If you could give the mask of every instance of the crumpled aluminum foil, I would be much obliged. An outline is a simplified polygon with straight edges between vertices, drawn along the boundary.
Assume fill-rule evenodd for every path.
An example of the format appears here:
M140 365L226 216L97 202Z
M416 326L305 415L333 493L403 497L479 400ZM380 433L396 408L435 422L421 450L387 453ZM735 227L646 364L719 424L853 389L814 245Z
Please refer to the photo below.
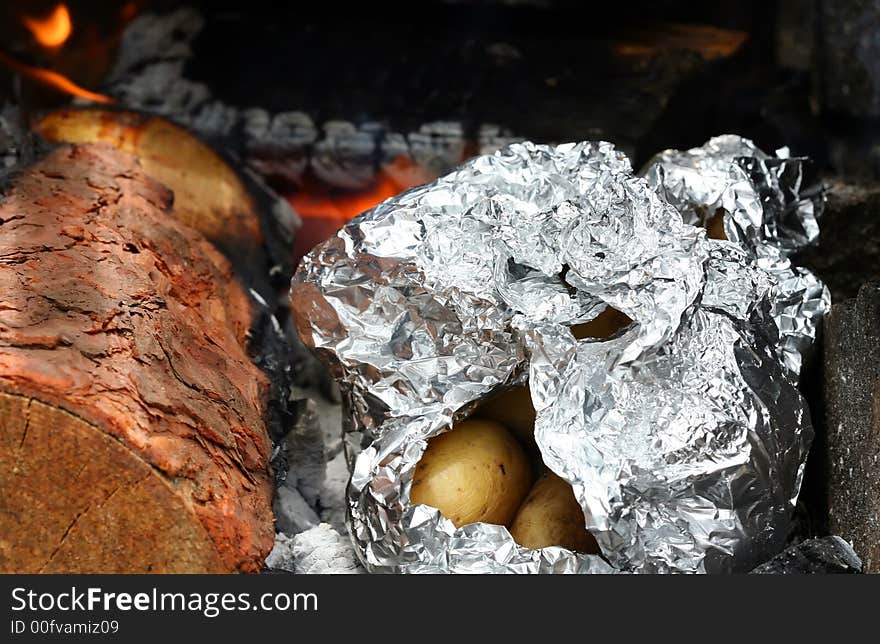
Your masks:
M828 303L828 293L810 274L790 268L784 255L813 236L822 196L800 198L800 160L771 159L740 138L721 137L694 151L661 153L638 178L627 159L608 142L547 146L524 143L473 160L431 184L414 188L363 214L303 259L290 294L299 335L326 361L342 388L353 476L348 490L353 538L368 570L407 572L713 572L746 569L782 549L813 429L796 383L800 357ZM503 526L476 523L457 529L434 508L409 503L412 475L429 439L470 413L480 399L527 379L537 414L535 438L546 466L571 483L604 556L578 554L556 546L533 551L517 545ZM609 305L627 314L634 323L608 340L575 340L569 327L592 319ZM721 206L729 241L709 240L704 229L690 225Z
M818 221L825 206L820 184L804 185L804 158L790 158L788 150L784 148L773 158L760 150L750 141L734 134L714 137L703 146L686 151L667 150L655 156L641 172L650 184L666 200L678 209L686 223L704 226L716 213L722 216L725 236L749 250L762 268L770 274L775 282L771 313L781 338L777 349L784 365L797 376L801 370L803 357L808 354L823 315L830 307L830 295L826 287L808 271L791 265L787 255L817 240L819 232Z

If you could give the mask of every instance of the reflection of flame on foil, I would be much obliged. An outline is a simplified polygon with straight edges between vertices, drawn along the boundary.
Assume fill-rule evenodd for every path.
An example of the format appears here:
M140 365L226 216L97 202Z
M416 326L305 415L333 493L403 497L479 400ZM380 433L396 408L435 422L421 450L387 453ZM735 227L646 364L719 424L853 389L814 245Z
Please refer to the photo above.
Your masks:
M371 186L362 191L346 191L334 190L316 180L307 180L301 188L287 196L287 200L304 221L296 237L295 258L297 262L316 245L326 239L354 217L409 188L433 180L434 175L409 158L402 155L381 170Z
M72 32L72 24L69 12L65 4L59 4L47 17L36 17L22 16L22 23L29 30L40 45L47 48L59 47L66 42Z

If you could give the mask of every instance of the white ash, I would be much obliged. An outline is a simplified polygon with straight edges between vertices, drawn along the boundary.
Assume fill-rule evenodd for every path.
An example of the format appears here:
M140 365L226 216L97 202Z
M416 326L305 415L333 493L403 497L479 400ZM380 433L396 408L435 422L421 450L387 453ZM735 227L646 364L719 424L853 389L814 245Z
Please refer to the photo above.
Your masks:
M516 137L508 130L497 125L491 124L485 124L480 127L478 139L480 155L491 154L511 144L524 141L523 137Z
M190 81L181 77L185 61L166 61L162 60L149 65L134 75L109 85L104 90L126 106L152 112L169 117L184 125L190 125L197 119L199 111L209 102L212 93L205 84ZM202 132L202 134L216 135L216 132Z
M20 156L20 146L15 133L11 124L0 113L0 173L11 168L17 164Z
M189 121L189 126L197 131L207 133L214 139L219 138L224 139L232 136L240 121L240 114L237 108L217 100L212 100L207 103L203 103L198 111Z
M368 188L374 182L379 169L376 157L378 146L375 132L370 128L358 127L351 122L340 120L332 120L324 123L323 130L324 136L315 142L312 149L311 167L316 176L327 184L350 190L362 190Z
M280 533L276 535L276 542L265 562L266 567L272 570L279 570L299 574L361 574L365 572L360 564L352 544L347 535L342 535L327 524L321 524L294 537L289 537Z
M186 125L191 124L199 109L210 101L212 93L206 85L183 78L184 65L193 54L191 44L204 26L204 21L199 12L191 8L182 8L165 14L144 13L137 17L125 30L115 63L105 83L104 92L110 94L127 106L147 110L170 117Z
M408 140L412 158L422 167L430 169L438 176L444 174L452 167L464 161L465 155L466 138L461 123L441 121L422 125L417 132L410 133Z
M273 508L275 515L276 530L287 535L295 535L312 528L319 524L321 520L316 512L306 501L297 489L284 484L276 490Z

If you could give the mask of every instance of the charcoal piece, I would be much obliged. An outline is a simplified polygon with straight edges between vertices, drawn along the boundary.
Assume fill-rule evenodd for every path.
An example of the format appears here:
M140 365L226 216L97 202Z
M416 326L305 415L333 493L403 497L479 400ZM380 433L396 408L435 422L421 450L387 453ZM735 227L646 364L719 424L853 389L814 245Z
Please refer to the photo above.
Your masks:
M811 539L790 547L767 562L755 568L751 574L856 574L861 572L862 563L850 545L842 538L835 536Z
M375 161L376 142L374 133L369 131L364 132L348 121L334 120L325 122L323 129L324 136L314 144L311 167L316 176L328 184L350 190L363 190L374 182L376 172Z
M414 160L437 175L444 174L466 158L465 147L466 141L462 125L456 122L434 122L422 125L417 132L410 133L408 139L412 156Z
M20 141L17 135L17 129L6 119L4 115L0 114L0 176L19 163L20 153Z
M176 121L186 124L192 119L194 114L211 99L211 93L207 85L187 80L183 76L184 61L160 61L151 64L134 75L128 76L117 82L105 86L104 91L111 95L124 105L170 117Z
M880 279L880 183L859 184L836 179L828 182L828 201L821 223L822 232L816 245L805 249L793 258L796 264L807 267L828 285L834 302L856 296L864 282Z
M291 391L291 398L294 402L294 406L298 408L307 398L314 407L323 438L323 446L325 457L328 462L342 451L342 410L338 395L334 397L329 397L319 389L306 387L292 386ZM317 439L313 437L314 442L317 444Z
M292 536L314 527L320 523L319 517L302 496L299 491L294 488L283 485L277 490L273 505L277 531Z
M324 365L316 357L301 341L290 316L286 316L285 332L290 341L290 348L292 356L292 375L294 383L299 387L316 389L326 398L336 401L340 400L337 386Z
M37 143L27 130L23 123L23 119L19 111L14 107L7 106L0 109L0 181L10 174L19 166L27 163L34 159L37 152Z
M205 83L193 82L183 77L184 66L193 54L191 43L205 25L201 13L191 8L182 8L168 13L143 13L125 29L115 64L104 84L103 91L117 99L123 105L170 117L178 122L215 135L220 131L231 129L238 116L229 113L229 108L217 102L211 103L211 91Z
M315 401L307 399L293 401L293 410L295 420L291 429L282 442L282 447L286 452L289 468L285 483L289 487L297 489L310 506L315 507L325 480L326 460L323 434L319 414Z
M819 439L825 448L814 455L823 459L825 503L829 531L851 541L857 554L863 559L866 572L880 572L880 281L863 285L857 297L834 305L826 321L824 350L825 372L824 378L825 432Z
M817 54L817 71L820 99L825 110L859 118L875 118L880 116L880 39L877 35L877 26L880 21L880 0L822 0L819 4Z
M225 139L230 137L234 129L238 127L241 119L239 111L236 107L214 100L202 105L199 109L188 121L188 126L212 139Z
M342 451L340 441L340 450L327 464L326 479L320 495L321 513L321 520L342 532L346 530L347 512L346 487L350 476L344 452ZM336 424L337 434L341 433L341 424Z
M261 108L251 108L242 112L242 136L245 156L249 165L265 176L276 178L292 183L300 182L308 166L310 149L319 136L312 119L302 112L283 112L273 116Z

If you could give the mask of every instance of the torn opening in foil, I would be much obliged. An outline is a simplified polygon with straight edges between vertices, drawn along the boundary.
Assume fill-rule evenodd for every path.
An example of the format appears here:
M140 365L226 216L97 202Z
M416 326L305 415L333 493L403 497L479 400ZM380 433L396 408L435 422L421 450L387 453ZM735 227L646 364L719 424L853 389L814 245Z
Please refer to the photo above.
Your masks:
M828 291L811 273L791 267L786 254L816 237L823 195L802 192L802 160L768 156L740 137L725 136L692 151L661 153L636 177L627 158L607 142L557 145L514 144L492 155L478 157L431 184L414 188L364 213L305 257L292 284L291 296L299 334L328 365L343 389L352 472L349 490L352 535L367 568L375 572L714 572L749 569L783 548L812 435L809 413L797 387L798 372L829 302ZM430 439L445 431L497 391L527 382L535 412L534 440L543 464L570 484L602 556L552 546L533 550L517 545L507 527L482 522L457 527L433 507L409 503L414 473ZM594 319L611 307L633 322L610 337L577 339L571 328ZM727 240L710 239L698 224L720 215Z

